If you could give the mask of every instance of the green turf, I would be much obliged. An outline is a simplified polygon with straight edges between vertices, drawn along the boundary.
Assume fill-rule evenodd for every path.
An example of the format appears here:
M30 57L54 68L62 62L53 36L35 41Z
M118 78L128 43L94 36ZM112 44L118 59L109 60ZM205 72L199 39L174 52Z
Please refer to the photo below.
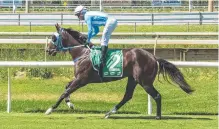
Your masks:
M138 25L137 23L136 30L133 22L133 25L118 25L118 26L115 30L115 32L155 32L218 32L218 25L164 25L166 26L160 25L153 25L155 26L149 25ZM31 26L31 29L30 26L0 26L0 30L3 32L30 32L28 31L37 32L52 32L56 31L54 26ZM67 28L71 27L72 28L83 32L87 32L87 26L85 25L84 24L82 28L82 25L62 25L62 27ZM102 33L103 28L102 26L100 30Z
M70 110L64 102L49 116L44 115L44 112L52 105L53 105L64 90L64 85L69 81L71 77L68 78L59 76L52 79L26 78L17 79L13 78L12 83L12 113L10 114L5 113L6 111L7 87L7 81L3 79L0 83L0 129L26 129L45 128L52 129L56 128L60 129L68 128L87 129L85 128L94 129L110 129L117 128L122 129L145 128L152 129L156 128L169 129L216 129L218 118L216 114L218 114L218 96L218 74L217 69L209 69L185 68L180 70L182 70L188 82L195 90L194 94L188 95L176 86L171 85L166 82L161 83L157 81L155 82L155 86L162 96L162 110L163 120L155 120L154 118L156 110L154 100L153 103L153 113L151 116L147 115L147 96L144 90L138 85L136 89L132 100L122 107L117 114L112 115L109 119L103 119L105 113L109 111L112 107L120 101L124 94L125 89L126 79L114 82L99 84L92 84L80 89L71 95L71 99L75 106L75 110Z
M44 128L49 129L64 129L68 128L83 129L134 129L132 128L141 129L145 128L150 129L158 128L156 129L217 129L217 116L211 116L205 115L207 116L182 115L178 116L179 115L165 115L162 120L155 120L154 117L142 115L129 115L125 114L121 115L115 115L107 120L103 118L104 114L54 114L47 116L43 114L15 113L8 114L4 113L0 113L1 119L0 124L0 128L5 129L40 129Z
M171 85L166 82L161 83L157 81L155 82L155 86L157 90L161 93L162 97L162 114L176 114L206 114L210 115L217 114L217 96L218 92L217 88L218 84L217 78L218 74L217 69L211 69L185 68L180 70L182 70L186 78L193 88L196 90L193 94L189 95L185 93L179 88L177 86ZM61 77L56 75L51 79L30 78L18 79L13 78L12 85L12 110L15 112L45 112L46 109L56 102L56 101L64 90L64 86L71 80L71 76L67 77ZM90 84L87 86L80 89L72 94L72 102L76 105L76 110L68 110L68 109L65 103L61 103L60 107L58 108L58 112L69 113L69 112L82 113L104 113L108 111L116 104L121 100L123 96L125 91L125 87L127 80L123 79L124 80L109 83L97 84ZM139 85L137 87L132 100L119 110L122 113L131 113L144 114L147 110L147 95L143 89ZM0 83L0 111L6 111L7 87L7 81L3 79ZM157 112L155 107L153 113ZM152 105L155 105L154 100Z

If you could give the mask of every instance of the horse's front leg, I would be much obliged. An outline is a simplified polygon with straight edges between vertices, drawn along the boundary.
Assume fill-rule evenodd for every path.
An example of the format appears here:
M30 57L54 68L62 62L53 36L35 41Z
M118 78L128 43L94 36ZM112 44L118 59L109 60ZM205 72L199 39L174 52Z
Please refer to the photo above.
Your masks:
M83 86L80 82L82 82L78 79L73 80L72 82L65 91L60 97L56 103L54 104L56 105L54 105L45 112L46 115L48 115L52 113L52 111L56 109L62 101L64 98L68 97L71 93L75 91L79 88Z
M67 105L70 109L74 109L74 104L70 102L70 96L69 94L66 98L65 96L65 101ZM70 85L71 85L73 81L72 81L68 83L65 88L67 90Z

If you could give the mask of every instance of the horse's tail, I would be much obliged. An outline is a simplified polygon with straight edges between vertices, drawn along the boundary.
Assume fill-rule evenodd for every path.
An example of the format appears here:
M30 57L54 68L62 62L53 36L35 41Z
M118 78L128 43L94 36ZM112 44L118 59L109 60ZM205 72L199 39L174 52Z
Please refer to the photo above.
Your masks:
M191 93L195 90L192 90L190 85L188 84L184 78L183 74L180 71L175 65L163 59L157 59L157 60L159 63L159 68L158 77L161 72L163 74L164 80L168 81L167 76L168 75L170 79L174 82L179 85L182 90L189 94L190 93Z

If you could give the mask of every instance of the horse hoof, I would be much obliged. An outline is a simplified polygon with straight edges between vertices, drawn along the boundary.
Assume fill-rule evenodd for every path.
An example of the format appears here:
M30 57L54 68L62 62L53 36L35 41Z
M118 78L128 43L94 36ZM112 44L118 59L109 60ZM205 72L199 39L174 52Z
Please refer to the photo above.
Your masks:
M105 115L105 119L108 119L110 115L106 114L108 115Z
M51 108L49 108L45 113L45 115L48 115L52 113L53 109Z
M155 119L157 120L161 120L161 116L156 116Z
M70 109L74 109L74 104L73 104L69 102L67 104Z

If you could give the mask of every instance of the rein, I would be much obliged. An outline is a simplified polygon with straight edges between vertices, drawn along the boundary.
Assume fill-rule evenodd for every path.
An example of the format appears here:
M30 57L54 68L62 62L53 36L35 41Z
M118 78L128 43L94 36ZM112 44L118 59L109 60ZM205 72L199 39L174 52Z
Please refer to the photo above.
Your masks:
M60 29L59 34L58 32L54 33L54 35L55 35L57 40L54 42L51 40L50 42L57 47L56 48L56 49L53 50L60 51L64 51L69 50L70 51L72 49L81 47L85 47L89 49L91 51L93 50L88 46L90 45L85 44L87 45L81 45L73 46L69 47L71 46L67 47L64 47L62 41L62 35L60 33L61 31L62 33L63 29ZM76 62L84 58L85 57L89 56L88 55L86 56L81 56L73 60L74 64L76 64Z
M58 51L62 51L71 50L71 49L85 46L89 48L89 46L87 45L80 45L69 47L64 47L62 43L62 36L58 33L57 32L53 35L55 35L57 39L56 42L53 42L51 39L51 43L55 45L57 47L56 50Z

